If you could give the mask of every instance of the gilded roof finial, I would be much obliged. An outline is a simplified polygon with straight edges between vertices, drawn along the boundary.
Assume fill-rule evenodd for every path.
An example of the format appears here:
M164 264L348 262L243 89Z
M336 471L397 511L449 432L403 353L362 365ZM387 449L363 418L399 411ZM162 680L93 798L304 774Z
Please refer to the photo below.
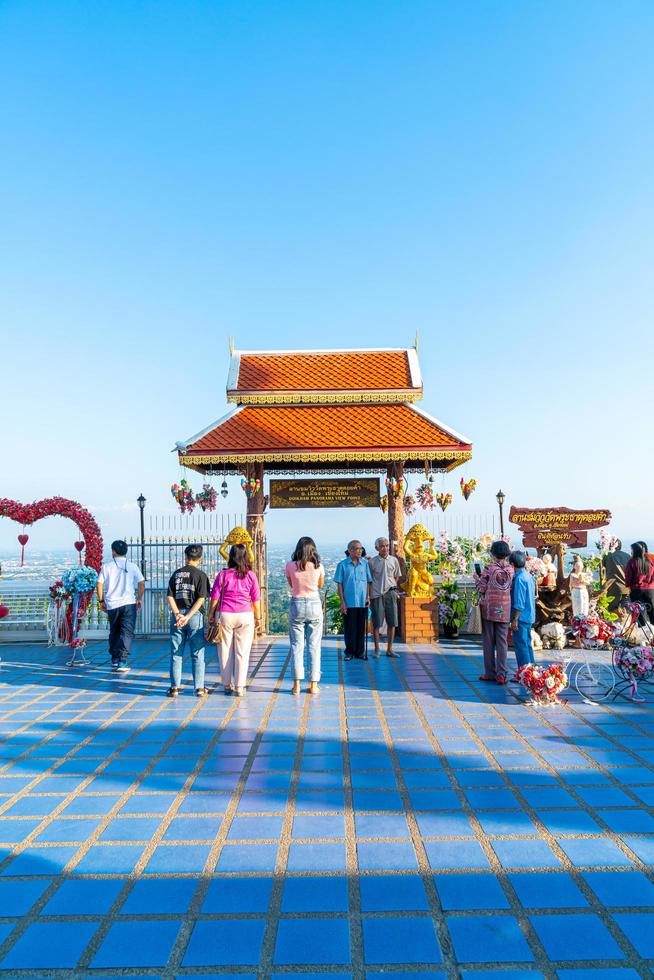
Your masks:
M230 356L233 354L234 350L234 338L230 336L228 339L228 343Z
M414 342L414 348L417 352L418 351L419 343L419 332L420 331L416 330Z

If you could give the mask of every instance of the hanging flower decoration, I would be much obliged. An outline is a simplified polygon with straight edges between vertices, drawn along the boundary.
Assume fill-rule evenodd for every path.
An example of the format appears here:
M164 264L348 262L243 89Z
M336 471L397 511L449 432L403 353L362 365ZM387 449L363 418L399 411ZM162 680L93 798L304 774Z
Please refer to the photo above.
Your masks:
M446 493L437 493L435 497L436 502L443 512L447 509L452 502L453 498L452 493L448 492Z
M195 495L195 503L201 508L203 512L210 511L215 511L217 502L217 492L210 483L204 483L201 491Z
M193 492L185 479L182 479L180 484L175 483L171 485L171 494L179 505L182 513L190 513L194 510L196 501Z
M399 478L395 476L386 476L385 483L388 492L394 499L398 499L406 491L407 483L405 478Z
M462 477L460 481L461 492L465 500L467 501L472 493L473 493L477 485L477 479L472 479L466 482Z
M419 506L424 510L433 510L435 506L435 500L432 486L428 483L419 485L415 493L415 497Z
M411 516L415 512L416 508L416 498L412 495L406 495L403 500L403 509L406 516Z
M78 527L84 539L86 547L86 564L97 571L101 568L103 543L100 529L90 512L77 502L57 496L29 504L25 504L6 498L0 499L0 516L7 517L24 526L31 526L41 519L50 516L59 516L71 519Z
M379 504L381 509L383 513L386 513L388 508L388 498L385 494L384 496L380 497Z
M248 500L261 490L261 481L257 478L250 477L250 478L241 478L241 486Z
M85 547L85 542L81 540L74 541L74 548L78 551L79 557L79 564L82 565L82 553Z
M568 677L563 666L559 664L551 664L546 667L532 663L525 665L518 670L517 675L519 681L531 694L535 703L540 704L560 704L559 695L568 685Z

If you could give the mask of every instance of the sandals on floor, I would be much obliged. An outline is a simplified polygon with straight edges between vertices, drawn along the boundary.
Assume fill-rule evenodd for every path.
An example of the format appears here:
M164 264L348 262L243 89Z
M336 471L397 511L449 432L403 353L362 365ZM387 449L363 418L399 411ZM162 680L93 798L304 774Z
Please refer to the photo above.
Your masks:
M481 681L491 682L495 682L496 678L485 674L481 674L478 679Z
M178 696L179 690L178 688L170 686L167 692L167 697L171 698L175 698Z
M203 697L207 696L209 692L207 688L206 687L202 687L202 688L195 689L195 693L196 697Z

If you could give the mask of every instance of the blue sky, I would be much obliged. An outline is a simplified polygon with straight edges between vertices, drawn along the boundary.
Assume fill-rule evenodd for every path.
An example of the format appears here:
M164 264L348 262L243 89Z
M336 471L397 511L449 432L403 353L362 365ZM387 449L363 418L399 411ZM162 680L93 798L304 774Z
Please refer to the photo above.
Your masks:
M652 515L651 392L654 144L652 39L654 8L650 2L374 2L137 2L4 2L0 6L0 315L3 335L2 378L3 458L0 495L26 500L61 493L93 506L108 536L137 530L136 496L142 491L156 513L170 511L169 484L180 476L170 447L223 414L230 334L243 349L409 345L418 329L425 393L422 407L473 439L478 492L457 512L491 513L498 486L518 505L611 506L615 530L630 539L654 534ZM350 512L302 514L317 538L373 533L384 524L380 514ZM63 520L34 531L35 545L69 541ZM298 520L277 512L268 523L270 538L287 541ZM0 522L0 548L14 545L16 526ZM234 484L229 505L241 504Z

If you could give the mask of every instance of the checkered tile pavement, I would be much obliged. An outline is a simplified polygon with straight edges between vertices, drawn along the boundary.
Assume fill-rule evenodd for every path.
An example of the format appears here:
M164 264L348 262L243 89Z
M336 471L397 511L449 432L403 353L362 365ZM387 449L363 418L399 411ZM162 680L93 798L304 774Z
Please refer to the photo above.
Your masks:
M110 675L103 645L89 645L92 667L67 670L63 651L4 645L0 676L0 978L242 977L430 978L476 980L626 980L654 975L654 707L621 700L594 707L572 697L567 706L538 710L522 702L518 687L479 684L480 650L472 640L401 649L401 659L344 663L337 639L324 643L321 694L292 698L287 641L260 642L253 652L251 685L245 699L226 698L217 688L206 701L194 698L190 684L174 703L166 699L168 649L162 640L136 643L129 676Z

